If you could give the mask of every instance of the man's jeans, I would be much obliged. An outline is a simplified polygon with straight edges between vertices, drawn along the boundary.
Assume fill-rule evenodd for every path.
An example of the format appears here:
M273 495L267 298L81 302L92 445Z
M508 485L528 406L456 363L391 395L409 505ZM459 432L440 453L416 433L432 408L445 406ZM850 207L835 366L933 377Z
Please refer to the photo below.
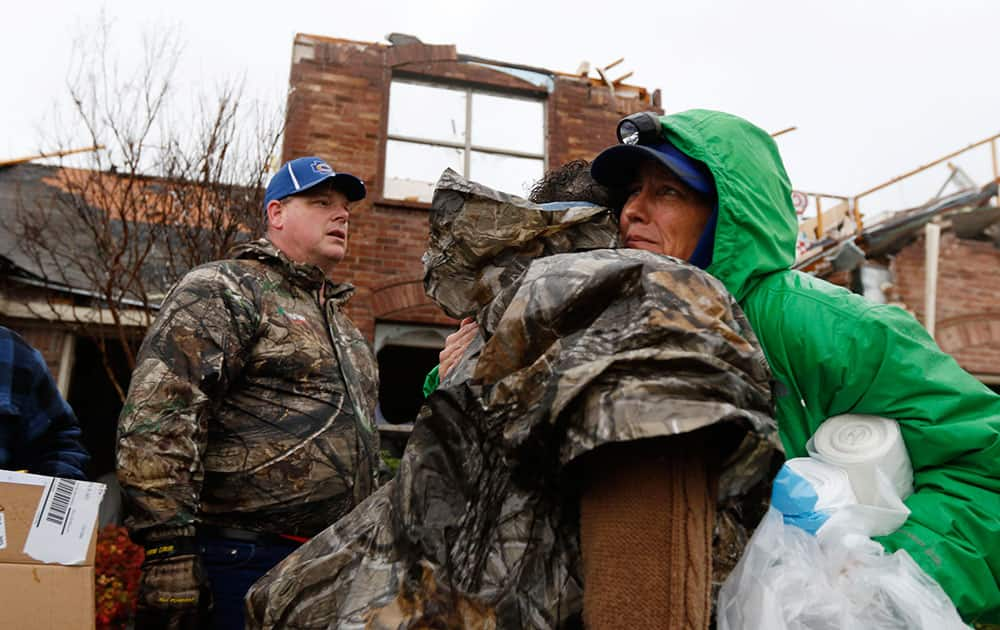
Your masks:
M245 630L244 597L251 586L271 568L277 564L301 544L293 541L265 541L249 542L199 534L198 540L205 570L209 580L214 602L211 627L215 630Z

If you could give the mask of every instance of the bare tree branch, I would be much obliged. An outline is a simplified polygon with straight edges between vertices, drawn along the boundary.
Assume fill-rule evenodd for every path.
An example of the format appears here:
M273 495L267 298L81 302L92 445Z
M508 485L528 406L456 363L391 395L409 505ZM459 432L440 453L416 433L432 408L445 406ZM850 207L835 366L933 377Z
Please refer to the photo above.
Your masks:
M79 132L89 143L106 147L90 154L85 168L60 168L45 182L56 191L53 199L24 200L17 212L15 229L22 253L48 288L45 317L70 321L76 333L92 338L102 354L103 366L123 401L126 387L114 377L108 343L113 339L121 344L130 368L134 368L137 346L170 285L194 266L223 257L232 246L261 232L263 185L283 133L283 116L257 102L245 102L243 81L222 85L211 95L199 95L193 115L177 107L175 76L181 52L178 30L164 29L143 38L143 54L133 71L125 72L112 43L110 22L106 18L85 38L78 39L67 93ZM59 145L70 146L74 137L66 132Z

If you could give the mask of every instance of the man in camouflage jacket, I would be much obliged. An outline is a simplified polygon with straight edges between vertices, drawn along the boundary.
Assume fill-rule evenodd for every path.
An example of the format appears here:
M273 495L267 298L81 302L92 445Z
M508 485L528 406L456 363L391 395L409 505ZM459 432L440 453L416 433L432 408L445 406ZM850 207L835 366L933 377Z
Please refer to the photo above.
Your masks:
M207 610L214 599L210 628L243 627L243 594L254 580L294 549L303 538L311 537L351 510L374 490L379 441L373 422L377 383L376 366L369 345L341 310L354 288L330 280L346 249L349 203L365 197L364 185L352 175L337 174L319 158L301 158L285 164L267 187L267 238L235 248L231 258L194 268L172 288L143 344L119 424L118 474L128 501L128 526L148 550L140 594L138 628L208 626Z

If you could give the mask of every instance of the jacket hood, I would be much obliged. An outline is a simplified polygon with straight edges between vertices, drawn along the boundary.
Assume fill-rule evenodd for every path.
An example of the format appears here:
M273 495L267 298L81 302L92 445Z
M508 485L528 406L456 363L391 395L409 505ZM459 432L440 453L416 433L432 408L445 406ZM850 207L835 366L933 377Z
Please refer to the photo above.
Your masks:
M706 110L690 110L660 118L666 138L685 154L704 163L714 175L718 197L718 216L712 262L706 271L721 280L738 301L742 301L752 287L764 276L772 272L789 269L794 262L798 223L791 199L791 186L776 145L768 133L745 120L729 114Z

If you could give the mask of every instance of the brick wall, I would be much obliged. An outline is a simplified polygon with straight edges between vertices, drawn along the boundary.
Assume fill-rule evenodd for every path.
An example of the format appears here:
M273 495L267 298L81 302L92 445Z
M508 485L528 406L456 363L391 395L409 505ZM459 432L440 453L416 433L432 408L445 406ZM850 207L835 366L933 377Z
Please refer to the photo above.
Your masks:
M384 157L389 86L393 76L436 80L544 97L547 102L547 149L549 169L578 158L592 159L601 149L616 142L614 131L617 121L628 113L658 108L658 95L651 96L642 88L623 88L613 97L609 89L589 79L554 74L552 92L514 76L481 65L461 62L454 47L417 44L394 46L298 35L293 46L288 113L283 159L313 154L328 158L335 169L352 172L366 181L370 194L351 218L349 251L340 267L344 280L354 283L358 290L347 311L365 335L372 340L376 321L441 324L453 323L423 295L421 258L428 236L427 205L382 199L381 167Z
M973 373L985 375L1000 375L1000 252L992 243L957 238L952 232L944 232L941 239L938 270L935 337L942 349L952 354L965 369ZM892 261L892 268L899 297L921 322L925 322L925 241L921 236L917 241L901 250Z

